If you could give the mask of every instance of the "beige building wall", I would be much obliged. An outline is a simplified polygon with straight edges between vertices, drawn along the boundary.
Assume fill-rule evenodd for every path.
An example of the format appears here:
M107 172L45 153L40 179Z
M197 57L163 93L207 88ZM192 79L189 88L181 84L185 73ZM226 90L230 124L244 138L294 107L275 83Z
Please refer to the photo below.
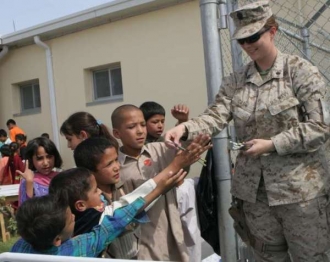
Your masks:
M155 101L163 105L167 111L166 124L167 129L176 123L170 113L172 106L179 103L185 103L191 108L191 118L201 113L207 104L206 86L200 16L199 0L182 4L132 17L57 38L47 42L52 51L58 120L59 126L71 113L82 110L89 112L109 126L111 113L118 106L125 103L130 103L138 106L145 101ZM19 125L26 130L29 138L37 136L44 132L52 132L50 113L45 54L44 50L33 45L15 49L11 49L5 58L0 61L0 86L1 90L0 103L0 127L5 125L5 121L19 111L16 107L18 97L13 96L13 83L39 78L42 101L42 112L38 114L15 117ZM89 69L117 62L121 64L123 87L123 101L91 105L87 106L92 88L91 74ZM72 151L67 148L65 138L60 136L60 151L64 161L64 167L68 168L74 166ZM196 163L193 172L199 173L200 166Z
M15 49L11 49L5 57L0 62L0 88L1 92L0 97L0 128L4 129L8 132L6 125L6 121L10 118L14 118L19 126L24 129L29 139L41 135L42 132L47 132L52 135L49 101L48 83L46 65L45 52L35 45L31 45L23 48ZM21 84L27 81L36 80L34 79L39 79L41 100L41 113L36 114L15 116L20 113L20 96L18 84Z

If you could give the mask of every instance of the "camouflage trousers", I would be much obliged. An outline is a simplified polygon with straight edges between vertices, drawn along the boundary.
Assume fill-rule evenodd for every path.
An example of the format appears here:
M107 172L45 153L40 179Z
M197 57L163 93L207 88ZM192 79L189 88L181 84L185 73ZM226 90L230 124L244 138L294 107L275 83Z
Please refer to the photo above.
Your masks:
M329 228L330 220L330 207L327 195L318 198L298 203L275 206L269 206L267 200L263 202L258 193L258 199L256 203L250 203L243 200L243 208L247 225L251 235L266 245L288 245L288 250L272 252L262 251L254 249L255 257L256 261L282 262L286 261L303 262L330 261L328 253L330 249L330 232Z

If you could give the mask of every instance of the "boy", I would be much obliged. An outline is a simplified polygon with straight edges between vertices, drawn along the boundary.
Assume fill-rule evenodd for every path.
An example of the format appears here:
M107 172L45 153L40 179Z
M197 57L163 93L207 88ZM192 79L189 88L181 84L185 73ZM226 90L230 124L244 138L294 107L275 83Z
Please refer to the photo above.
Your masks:
M98 187L102 190L105 204L107 205L117 200L126 193L133 191L137 186L127 183L120 182L119 172L120 166L118 162L117 147L112 141L99 137L89 138L81 142L76 148L74 152L74 157L76 165L80 167L84 167L92 171L96 179ZM109 245L103 254L105 256L113 258L132 259L136 258L138 251L138 247L139 231L136 227L132 227L131 230L118 238ZM79 233L80 228L87 230L91 227L94 222L90 219L98 215L94 213L101 213L91 209L84 212L78 212L76 218L77 226L75 229L75 233ZM141 184L146 181L141 181ZM83 214L87 212L89 214Z
M140 108L144 116L146 122L147 134L146 143L155 142L163 142L164 140L162 134L164 130L165 122L165 111L164 107L157 103L152 101L148 101L143 103ZM179 124L188 120L189 118L189 109L187 106L178 104L171 109L172 116L177 119Z
M130 204L115 211L112 216L105 215L100 225L94 227L92 232L71 238L74 229L75 221L75 217L70 210L68 194L55 193L45 196L32 198L23 203L18 210L16 216L18 231L22 238L15 243L10 252L42 254L73 256L80 256L95 257L112 241L120 234L124 231L125 227L131 223L141 211L159 196L167 191L184 178L185 174L183 171L173 175L166 172L171 172L167 169L158 183L155 189L143 198L139 197ZM79 208L86 209L92 206L101 204L100 196L100 192L97 188L95 177L87 169L81 168L75 168L63 172L57 176L70 176L75 173L81 174L85 173L85 177L89 177L88 183L82 183L84 190L82 193L82 199L78 199L74 205Z
M176 152L166 147L165 143L151 143L144 146L147 133L146 128L146 123L142 111L134 105L123 105L114 110L111 117L113 129L113 133L116 138L120 139L123 145L120 149L118 158L121 166L120 174L122 181L146 179L153 178L158 172L166 167L173 159ZM147 213L152 223L141 225L141 243L138 255L138 259L143 260L160 260L183 261L188 261L189 259L183 237L183 232L179 213L177 208L175 190L171 190L158 200L157 204L152 207Z
M157 184L159 180L164 175L164 171L146 182L142 179L136 180L135 181L129 180L124 183L120 181L120 165L118 161L117 149L116 144L104 138L97 138L89 138L80 143L76 148L74 152L74 158L77 166L82 166L92 171L96 179L98 188L102 189L103 195L106 199L107 205L121 198L128 199L135 192L141 192L142 188L146 188L152 179ZM122 236L112 243L110 245L107 250L107 254L111 257L118 258L136 258L138 250L138 241L140 237L138 232L134 230L134 231ZM180 160L181 156L177 155L169 166L178 165L182 167L192 162ZM171 168L175 173L177 169L175 166ZM127 195L124 194L129 192L133 192L131 194ZM195 146L192 146L191 149Z
M12 141L9 137L8 139L7 133L4 129L0 129L0 142L4 144L8 144L8 145L12 143Z
M201 261L201 237L197 215L195 184L198 180L198 178L194 179L184 179L183 184L177 187L176 192L178 207L182 224L185 243L187 247L190 262ZM146 122L147 136L145 144L153 142L164 142L163 134L165 123L165 109L158 103L150 101L151 102L145 102L140 106L141 112L142 110ZM185 122L189 120L189 108L185 105L178 104L171 109L171 112L174 118L178 120L177 124ZM185 170L189 173L189 166Z
M17 126L15 120L11 119L10 119L8 120L7 120L6 124L9 131L9 135L10 139L12 142L16 142L15 138L17 134L21 134L25 135L25 133L22 129Z

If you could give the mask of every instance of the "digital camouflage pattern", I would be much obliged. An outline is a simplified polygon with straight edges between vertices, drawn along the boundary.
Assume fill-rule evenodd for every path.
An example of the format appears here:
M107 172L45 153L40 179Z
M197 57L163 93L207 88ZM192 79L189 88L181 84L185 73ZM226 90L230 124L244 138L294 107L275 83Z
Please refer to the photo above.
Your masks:
M254 249L254 256L257 261L280 262L294 261L305 262L313 262L330 261L326 253L329 247L328 212L328 197L324 196L310 200L292 204L269 207L267 203L267 198L265 191L258 194L258 200L256 204L244 202L243 207L247 224L251 233L263 242L269 245L288 245L290 254L285 250L274 252L261 252ZM283 228L285 231L285 236L283 233Z
M255 2L251 4L246 5L243 7L234 11L230 15L234 22L235 27L235 31L232 37L234 39L239 39L248 37L253 35L261 30L264 26L268 18L272 16L272 12L268 1L261 1L259 2Z
M273 67L264 79L259 74L253 61L248 64L240 71L232 74L223 80L222 85L214 103L199 117L183 123L189 131L188 140L200 133L216 134L226 127L229 121L233 118L238 140L241 142L256 139L271 139L277 151L258 157L245 156L241 151L237 157L235 171L232 183L232 194L242 200L255 204L261 175L264 177L268 200L270 206L294 203L305 201L327 194L330 175L328 165L330 157L325 155L330 151L326 142L329 137L329 126L323 121L322 105L321 101L326 93L326 88L317 68L298 56L283 54L279 52Z

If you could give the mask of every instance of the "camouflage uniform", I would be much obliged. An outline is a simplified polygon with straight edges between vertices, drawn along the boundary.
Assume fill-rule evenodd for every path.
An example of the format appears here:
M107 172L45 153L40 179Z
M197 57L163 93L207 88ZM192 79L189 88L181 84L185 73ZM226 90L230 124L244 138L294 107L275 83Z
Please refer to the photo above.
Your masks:
M329 239L328 212L329 158L326 154L329 150L328 141L329 135L329 127L324 120L323 98L326 92L326 88L317 68L298 56L283 54L279 50L273 66L267 75L262 78L253 61L248 64L240 70L223 79L221 88L214 102L202 115L183 124L188 129L188 140L200 133L216 134L226 127L228 122L233 119L239 141L248 141L254 139L272 139L276 151L257 157L246 156L242 152L237 156L235 172L232 183L232 194L243 201L243 208L246 220L251 234L263 244L262 248L255 248L256 261L289 261L288 253L284 250L280 252L269 252L263 248L267 245L288 245L289 251L293 261L330 261L325 259L325 253L330 247ZM237 32L240 37L247 32ZM243 14L238 16L246 17L242 9Z

